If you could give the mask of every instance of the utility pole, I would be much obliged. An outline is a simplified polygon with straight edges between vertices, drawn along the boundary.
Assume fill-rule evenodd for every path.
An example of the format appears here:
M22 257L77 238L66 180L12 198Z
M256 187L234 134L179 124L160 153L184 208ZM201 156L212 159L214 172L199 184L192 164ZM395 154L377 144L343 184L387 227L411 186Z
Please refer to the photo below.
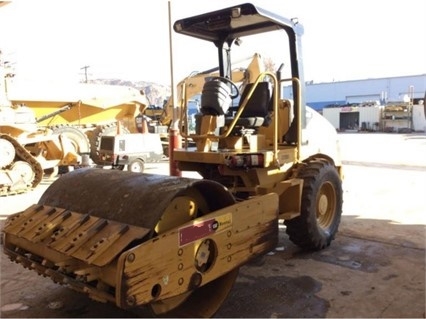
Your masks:
M177 105L177 100L176 96L175 87L173 64L173 51L172 46L173 42L172 19L171 0L169 0L168 3L169 32L169 45L170 57L171 85L171 89L173 105L173 112L172 123L169 129L169 167L171 176L183 176L177 165L177 163L174 159L174 149L182 146L181 136L179 132L179 120L178 115L179 109ZM183 89L182 92L186 92Z
M90 66L87 65L83 67L82 66L81 70L84 69L85 79L85 83L88 83L88 75L87 70Z

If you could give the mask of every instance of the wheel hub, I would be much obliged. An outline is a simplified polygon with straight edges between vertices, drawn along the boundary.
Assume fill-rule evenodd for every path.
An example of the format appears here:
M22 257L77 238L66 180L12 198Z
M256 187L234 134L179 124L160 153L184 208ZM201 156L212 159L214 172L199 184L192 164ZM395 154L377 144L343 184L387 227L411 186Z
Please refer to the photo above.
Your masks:
M326 228L330 226L332 222L334 217L335 207L337 202L336 195L334 187L330 182L325 182L321 187L317 199L316 212L318 223L322 228Z
M318 206L318 214L321 216L325 215L327 211L328 205L328 200L326 195L322 194L321 194L319 199Z

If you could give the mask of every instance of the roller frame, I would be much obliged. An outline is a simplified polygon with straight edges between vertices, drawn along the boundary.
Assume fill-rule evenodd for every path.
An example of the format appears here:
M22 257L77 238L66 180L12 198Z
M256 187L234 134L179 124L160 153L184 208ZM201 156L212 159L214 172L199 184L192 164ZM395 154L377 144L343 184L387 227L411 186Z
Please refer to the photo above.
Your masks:
M272 193L267 195L257 197L216 211L176 228L123 253L119 258L117 276L118 280L117 301L117 306L125 309L176 296L200 287L238 267L257 256L269 252L276 246L278 237L278 218L277 214L278 198L276 194ZM215 243L217 255L214 259L213 265L204 273L197 270L195 266L195 253L199 247L206 239L211 240ZM187 243L178 243L184 232L214 222L218 222L218 227L216 231L212 230ZM162 291L158 296L153 295L153 287Z
M115 302L119 308L130 309L187 293L201 287L240 266L255 257L271 250L276 246L278 235L278 218L277 214L278 196L272 193L226 207L179 226L117 255L117 252L129 242L147 234L150 230L111 221L97 234L103 239L101 232L106 232L113 238L124 227L129 227L129 231L108 248L108 259L102 258L103 248L94 258L86 253L98 240L95 233L92 237L87 237L78 249L66 249L63 243L48 246L45 241L51 238L52 225L59 220L64 223L63 215L72 214L66 219L70 228L86 215L41 205L35 205L9 219L4 229L4 251L12 260L21 264L26 268L32 269L56 282L88 295L93 299L104 302ZM199 270L195 265L196 253L201 244L207 240L214 242L214 250L211 264L207 270ZM115 287L115 295L88 283L98 279ZM95 226L103 219L91 216L93 220L90 225ZM196 231L202 226L214 225L218 226L214 229L204 226L204 233ZM62 241L69 244L75 236L70 236ZM88 232L90 226L82 230ZM115 255L118 259L111 260ZM83 277L89 282L84 282Z

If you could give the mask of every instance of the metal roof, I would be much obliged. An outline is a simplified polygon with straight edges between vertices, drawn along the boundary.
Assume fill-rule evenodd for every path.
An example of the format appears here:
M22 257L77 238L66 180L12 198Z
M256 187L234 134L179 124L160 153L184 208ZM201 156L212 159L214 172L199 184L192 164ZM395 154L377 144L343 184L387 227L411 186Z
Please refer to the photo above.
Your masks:
M178 20L174 24L174 30L178 33L183 34L216 43L225 41L230 42L234 39L244 36L280 29L284 29L288 32L299 35L303 35L303 27L295 21L280 16L249 3L245 3L227 8L195 16Z

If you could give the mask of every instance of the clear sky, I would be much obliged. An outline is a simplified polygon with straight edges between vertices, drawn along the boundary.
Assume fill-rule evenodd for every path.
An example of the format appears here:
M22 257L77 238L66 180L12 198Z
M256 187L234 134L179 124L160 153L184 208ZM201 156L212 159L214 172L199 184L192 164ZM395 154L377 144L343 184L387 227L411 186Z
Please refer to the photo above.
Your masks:
M83 79L83 67L87 65L89 79L101 77L149 81L170 85L168 25L168 0L76 0L72 1L56 0L13 0L11 4L0 7L0 49L3 53L3 60L13 61L17 78L62 81L77 81ZM288 18L297 17L306 30L303 39L303 49L305 68L305 79L320 82L421 74L426 73L426 0L252 0L254 4ZM207 69L215 66L216 60L201 63L201 58L205 56L196 42L189 42L184 36L176 35L172 38L175 51L175 79L181 79L192 71ZM172 20L174 20L245 2L232 0L171 0ZM199 51L198 57L193 53Z

